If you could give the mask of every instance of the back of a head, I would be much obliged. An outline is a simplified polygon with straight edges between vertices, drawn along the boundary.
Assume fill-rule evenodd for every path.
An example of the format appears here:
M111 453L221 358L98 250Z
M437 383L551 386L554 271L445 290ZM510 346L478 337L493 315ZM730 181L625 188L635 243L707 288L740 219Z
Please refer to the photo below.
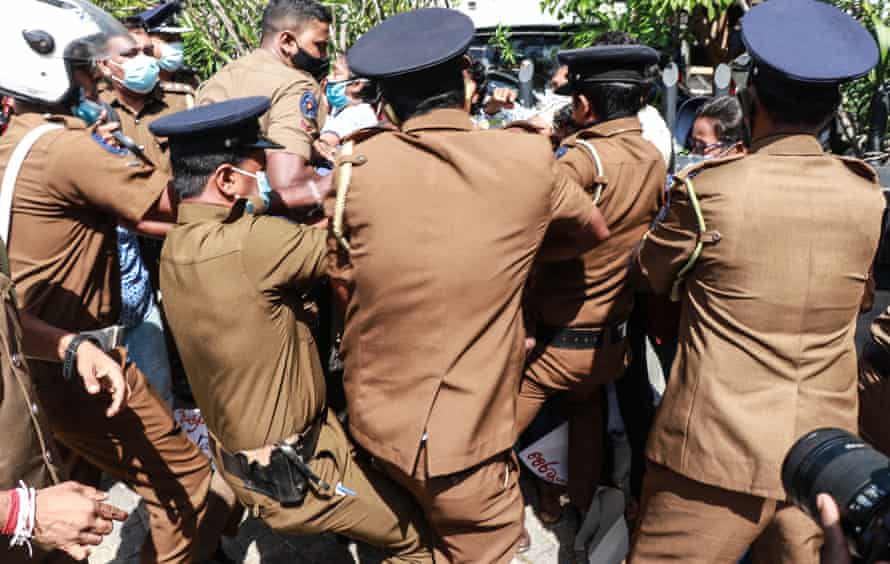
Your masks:
M695 118L708 118L712 120L715 134L720 142L728 145L744 141L745 137L745 126L743 109L737 98L733 96L722 96L709 101L700 107Z
M644 104L644 97L649 88L649 84L644 84L624 82L597 82L585 86L580 93L585 95L590 102L600 121L606 121L636 115L642 108ZM599 34L591 46L639 45L638 41L631 35L625 32L617 31L610 31Z
M394 15L365 33L350 49L348 57L350 67L356 75L378 80L383 98L395 114L396 121L404 121L412 117L437 108L462 108L466 100L464 73L467 63L464 55L473 37L475 27L471 19L463 13L443 8L424 8Z
M302 31L310 22L317 21L329 24L333 22L331 9L315 0L271 0L263 12L262 21L262 34L264 39L279 31L288 30Z
M753 61L753 67L749 79L761 107L774 123L816 129L829 119L840 101L840 84L866 75L879 61L879 52L873 36L853 17L829 3L813 0L784 0L780 2L767 2L757 5L747 12L742 21L742 38Z

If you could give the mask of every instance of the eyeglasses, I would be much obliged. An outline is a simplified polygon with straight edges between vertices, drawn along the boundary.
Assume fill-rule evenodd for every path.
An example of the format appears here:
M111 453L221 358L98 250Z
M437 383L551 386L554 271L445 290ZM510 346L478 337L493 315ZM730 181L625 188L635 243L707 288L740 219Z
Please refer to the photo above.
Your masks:
M708 144L703 143L702 141L693 139L690 149L690 153L702 155L714 150L724 148L728 148L732 146L724 142L720 142Z

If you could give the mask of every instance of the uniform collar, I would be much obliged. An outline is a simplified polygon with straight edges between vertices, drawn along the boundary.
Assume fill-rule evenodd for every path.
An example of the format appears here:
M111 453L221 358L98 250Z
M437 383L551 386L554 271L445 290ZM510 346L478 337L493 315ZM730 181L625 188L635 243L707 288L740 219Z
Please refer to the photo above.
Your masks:
M759 139L752 141L751 152L772 155L797 156L820 156L824 154L823 148L817 138L811 135L803 134L778 134L759 138Z
M241 217L244 213L244 204L246 200L240 199L230 208L224 206L204 203L192 202L181 203L178 207L177 214L177 224L183 225L193 223L211 221L209 222L229 223Z
M469 115L466 111L458 109L436 109L416 117L413 117L406 121L401 129L404 133L410 133L422 130L447 130L470 131L476 129Z
M147 95L145 103L140 111L135 113L126 105L121 102L118 92L112 88L106 91L109 104L126 112L138 118L152 111L159 104L164 110L169 106L163 98L163 90L159 85Z
M583 130L576 135L579 137L609 137L629 132L642 132L642 127L637 115L610 120L598 123Z

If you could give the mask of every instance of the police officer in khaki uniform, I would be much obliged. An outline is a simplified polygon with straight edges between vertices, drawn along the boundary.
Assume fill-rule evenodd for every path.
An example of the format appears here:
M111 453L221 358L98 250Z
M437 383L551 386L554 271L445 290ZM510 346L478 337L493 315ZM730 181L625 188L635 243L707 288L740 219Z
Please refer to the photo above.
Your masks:
M652 289L660 293L674 292L682 301L678 351L647 449L650 465L644 480L642 506L630 562L735 562L751 547L754 562L816 562L823 536L817 524L788 502L781 480L781 465L790 447L804 434L820 427L857 428L855 322L879 237L884 203L873 169L859 161L824 154L816 135L833 115L840 98L839 84L867 73L879 59L874 39L857 21L831 5L811 0L784 0L757 5L744 17L742 34L754 62L748 89L752 138L751 154L708 161L684 170L673 186L667 213L642 242L636 264Z
M890 455L890 427L887 423L887 412L890 407L890 307L874 319L870 329L871 337L860 352L859 359L859 393L860 405L859 426L861 437L886 454Z
M177 0L163 3L138 15L144 22L154 48L153 56L157 59L160 69L160 81L159 86L170 106L177 112L193 108L196 102L196 94L199 81L194 71L185 66L185 56L182 34L193 32L192 28L179 24L176 20L182 9L181 3Z
M108 495L90 487L70 482L60 484L61 472L57 465L58 457L28 366L22 356L28 352L27 345L35 340L23 335L16 305L15 289L9 276L8 263L5 246L0 244L0 348L4 361L0 363L0 388L3 392L0 402L0 425L4 430L0 448L0 519L6 524L15 509L9 490L25 486L36 489L35 514L31 540L34 557L24 546L11 546L7 540L0 541L0 558L7 564L30 562L67 562L70 558L85 559L91 545L97 545L111 530L113 520L122 521L127 517L125 512L103 503ZM113 361L88 341L78 348L78 376L87 388L99 393L102 387L95 378L101 363L108 367ZM126 400L125 388L121 379L118 397L113 400L120 407ZM115 378L121 378L119 371L115 371ZM23 511L20 499L18 512Z
M133 140L146 160L157 169L169 174L169 157L165 141L154 137L147 128L151 122L165 115L179 111L168 103L166 94L158 87L159 68L157 61L151 54L153 47L146 32L137 33L131 30L132 42L122 38L112 39L108 57L97 62L97 66L109 85L100 92L99 98L115 112L109 119L115 119L120 125L121 132Z
M168 177L86 127L82 121L64 112L78 113L84 92L94 88L91 61L108 55L110 37L126 37L126 31L112 18L84 0L68 0L62 5L30 0L22 3L0 22L0 36L6 38L6 50L21 66L4 66L0 76L0 88L17 98L16 115L0 142L0 171L6 184L0 204L2 236L8 238L11 272L21 300L25 333L37 341L28 350L38 395L55 438L75 454L133 488L144 500L150 516L151 539L143 545L142 562L194 562L212 554L229 513L213 507L218 499L210 490L213 477L209 462L174 422L172 415L135 366L117 355L130 393L127 406L109 420L107 397L91 395L72 375L83 343L94 338L82 332L108 328L117 322L121 305L115 229L120 221L137 227L148 219L168 217L171 211L166 192ZM44 59L50 46L57 55ZM23 35L21 29L42 31Z
M338 159L336 174L337 196L325 202L331 225L329 267L335 291L346 306L342 348L350 429L355 440L382 464L387 473L414 495L436 532L436 562L469 563L510 562L522 533L522 504L516 459L510 450L517 437L515 399L525 355L521 303L524 285L538 251L553 259L580 255L609 233L589 195L556 168L548 140L541 136L475 129L469 115L463 74L464 54L475 32L471 19L455 11L432 8L395 15L362 36L347 55L354 75L379 80L387 111L399 130L372 130L347 143Z
M312 146L326 117L326 106L322 102L322 90L319 83L328 73L327 47L332 16L330 10L315 0L270 0L262 18L262 39L260 47L249 54L227 65L201 86L198 95L198 105L251 96L265 96L271 98L271 108L260 120L263 134L284 146L267 154L267 172L270 185L285 208L301 208L318 205L329 189L330 177L320 177L314 172ZM273 202L277 212L278 203Z
M170 139L175 185L179 198L178 225L167 237L161 257L161 283L168 319L196 400L211 432L215 462L242 502L274 529L288 533L336 532L390 550L390 562L432 562L420 514L407 495L357 455L335 415L327 408L324 376L300 297L324 276L325 232L276 217L250 214L265 207L258 185L264 182L265 151L281 147L260 136L257 118L269 109L269 98L254 97L207 105L154 122L152 131Z
M568 491L571 503L585 513L598 484L603 455L604 385L622 376L625 366L627 321L634 304L634 289L627 281L629 260L632 250L649 227L659 208L666 174L665 164L657 148L643 137L638 115L648 86L646 70L658 61L658 52L644 45L604 45L560 52L559 62L568 66L569 79L568 88L573 96L573 121L582 129L564 140L557 152L559 168L588 191L606 220L611 234L606 242L581 257L565 261L545 263L536 268L526 302L537 347L531 352L517 402L517 419L520 430L526 428L549 396L563 389L569 425Z

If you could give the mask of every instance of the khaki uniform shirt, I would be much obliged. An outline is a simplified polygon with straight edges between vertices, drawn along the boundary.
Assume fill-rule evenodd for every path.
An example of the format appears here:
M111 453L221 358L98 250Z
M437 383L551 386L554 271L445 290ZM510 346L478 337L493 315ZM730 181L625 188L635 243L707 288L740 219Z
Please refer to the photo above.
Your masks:
M779 474L784 457L797 438L819 427L837 427L857 432L857 357L854 343L855 321L879 238L884 201L870 166L825 155L814 136L787 135L759 139L748 157L712 161L689 169L706 223L703 252L685 282L677 354L670 379L650 437L647 453L652 460L694 480L732 490L775 499L786 498ZM686 191L679 182L672 191L668 215L646 236L639 254L639 267L653 289L665 294L692 252L698 237L697 223Z
M284 151L298 155L308 161L312 154L312 142L317 137L326 115L321 88L314 78L306 72L289 67L279 60L275 55L264 49L257 49L251 53L227 65L200 87L198 94L198 104L202 105L240 97L263 96L271 98L271 109L260 118L261 130L264 136L284 146Z
M199 82L196 76L192 71L176 71L170 80L160 82L160 90L163 92L165 100L172 110L177 112L191 109L196 105L197 93Z
M515 401L525 357L521 299L528 272L548 228L563 237L589 225L593 205L589 196L566 176L558 174L549 144L544 137L503 131L476 131L466 112L443 108L407 121L400 132L382 131L358 144L351 159L355 164L346 203L345 221L352 252L346 257L329 238L331 278L351 286L341 350L345 365L344 381L353 437L371 453L411 474L425 434L429 476L439 476L463 470L511 447L516 438ZM327 202L328 214L333 209L331 198Z
M100 98L114 109L119 118L122 132L143 147L144 153L152 165L168 175L172 174L168 143L166 139L156 137L149 131L149 125L157 119L179 111L169 103L169 96L159 89L155 89L152 93L147 96L144 107L138 112L134 112L120 100L118 93L113 88L101 92Z
M118 322L120 306L120 276L117 254L116 226L120 220L138 222L159 198L169 179L127 151L108 146L87 130L81 120L70 117L25 113L14 117L6 134L0 138L0 177L4 174L11 155L20 140L33 128L49 122L59 123L64 128L46 132L33 146L18 175L13 202L9 246L10 267L23 309L52 325L74 332L97 329ZM35 373L47 362L33 362L32 369ZM58 375L58 363L52 363L54 377Z
M533 319L550 327L595 327L629 318L634 300L634 290L627 282L629 259L632 251L649 228L660 206L666 178L664 162L657 148L643 137L639 120L635 116L601 123L567 138L558 152L558 162L563 171L593 195L597 182L605 181L598 204L610 230L610 238L578 259L538 265L529 295L528 306ZM594 146L602 162L603 170L598 173L591 152L577 143L578 138Z
M5 249L0 242L0 299L2 303L0 310L0 427L3 431L0 449L0 489L6 490L17 486L19 480L24 480L30 487L41 488L58 481L58 471L55 466L53 446L31 376L24 358L22 347L22 332L16 305L15 290L8 275L8 267Z
M240 215L237 209L187 202L179 206L178 225L168 234L161 256L161 286L168 320L197 403L210 430L229 452L256 449L302 431L325 409L325 382L316 347L309 328L301 295L324 274L325 232L269 216Z

